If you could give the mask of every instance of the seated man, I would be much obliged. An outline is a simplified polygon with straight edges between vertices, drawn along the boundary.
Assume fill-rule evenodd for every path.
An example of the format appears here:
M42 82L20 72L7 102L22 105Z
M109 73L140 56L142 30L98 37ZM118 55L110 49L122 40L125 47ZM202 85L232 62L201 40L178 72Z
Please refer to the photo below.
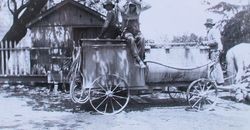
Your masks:
M119 7L119 11L121 12L122 20L122 37L126 39L130 47L132 55L135 59L136 63L140 65L141 68L145 68L146 67L143 61L145 58L145 42L140 30L140 26L139 17L141 12L150 8L151 8L151 6L142 4L142 1L134 0L127 0L124 6Z
M99 38L105 39L109 38L110 39L114 39L119 35L121 34L120 27L119 29L118 13L114 8L115 7L114 3L110 0L108 0L104 3L103 7L107 10L107 15L106 20L104 24L101 32L98 37Z

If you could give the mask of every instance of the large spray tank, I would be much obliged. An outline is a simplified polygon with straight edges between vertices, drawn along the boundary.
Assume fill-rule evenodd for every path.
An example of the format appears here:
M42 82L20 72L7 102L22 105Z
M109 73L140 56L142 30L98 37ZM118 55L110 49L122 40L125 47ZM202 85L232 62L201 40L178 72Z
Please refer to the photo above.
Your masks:
M146 78L146 82L149 83L162 83L185 82L191 82L197 79L202 78L207 78L209 69L212 62L209 58L209 47L205 46L199 46L195 43L178 43L174 44L169 44L169 45L162 48L153 48L147 49L146 54L146 60L148 68L147 69Z

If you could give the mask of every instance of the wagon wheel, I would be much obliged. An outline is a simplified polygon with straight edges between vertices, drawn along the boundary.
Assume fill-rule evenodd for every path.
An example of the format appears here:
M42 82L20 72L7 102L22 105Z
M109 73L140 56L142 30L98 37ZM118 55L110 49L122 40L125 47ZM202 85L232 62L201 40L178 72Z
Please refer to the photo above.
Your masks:
M216 105L217 95L217 88L215 82L212 81L207 79L198 79L190 84L188 90L187 89L187 94L188 102L192 109L195 109L199 111L204 110L210 110Z
M83 104L87 102L89 99L88 92L83 85L83 75L81 74L76 75L78 74L76 74L72 79L70 82L70 96L71 100L75 103Z
M177 87L173 86L169 86L167 87L169 96L172 100L181 102L185 101L186 102L186 92L181 90ZM184 98L185 100L183 100Z
M119 77L114 75L108 75L106 76L102 76L97 78L93 83L89 93L90 95L90 103L94 109L98 112L102 114L109 115L116 114L122 111L127 105L129 101L130 93L129 88L126 82L126 81Z

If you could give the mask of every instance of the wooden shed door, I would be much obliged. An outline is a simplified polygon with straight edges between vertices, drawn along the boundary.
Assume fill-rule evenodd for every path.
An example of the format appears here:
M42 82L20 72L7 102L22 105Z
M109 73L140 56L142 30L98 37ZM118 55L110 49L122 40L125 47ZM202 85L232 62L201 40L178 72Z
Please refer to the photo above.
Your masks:
M88 27L84 28L75 28L73 29L74 41L77 41L81 39L87 39L96 38L99 34L101 30L101 28L95 27Z

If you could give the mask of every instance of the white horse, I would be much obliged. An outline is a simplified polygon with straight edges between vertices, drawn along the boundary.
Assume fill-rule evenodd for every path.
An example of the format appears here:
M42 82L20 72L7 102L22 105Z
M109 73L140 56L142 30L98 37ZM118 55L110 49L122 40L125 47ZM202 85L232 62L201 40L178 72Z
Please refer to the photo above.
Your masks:
M245 74L245 70L250 66L250 43L241 43L228 50L226 57L227 65L227 71L230 72L231 72L236 75L235 79L231 80L230 83L237 83L241 81L242 80L242 76Z

